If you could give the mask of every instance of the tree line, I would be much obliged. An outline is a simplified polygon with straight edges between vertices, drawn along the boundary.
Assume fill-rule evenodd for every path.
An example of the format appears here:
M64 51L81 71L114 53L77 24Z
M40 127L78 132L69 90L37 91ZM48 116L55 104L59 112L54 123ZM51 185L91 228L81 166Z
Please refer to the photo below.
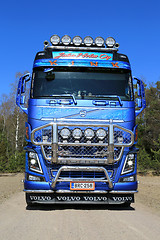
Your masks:
M2 96L0 103L0 172L15 172L24 171L25 165L25 155L24 146L26 145L25 140L25 121L27 121L27 117L16 105L15 100L18 78L22 75L19 72L16 76L16 82L11 85L11 90L9 94ZM139 148L138 161L138 170L142 172L152 171L157 174L160 174L160 80L155 84L145 88L146 98L146 108L142 114L137 118L138 130L138 142L137 147Z

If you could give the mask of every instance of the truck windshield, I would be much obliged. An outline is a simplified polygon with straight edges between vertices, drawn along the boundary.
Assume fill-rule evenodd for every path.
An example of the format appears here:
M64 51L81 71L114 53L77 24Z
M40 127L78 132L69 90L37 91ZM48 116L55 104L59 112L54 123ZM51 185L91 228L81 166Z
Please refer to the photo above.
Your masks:
M108 96L115 95L119 96L123 100L132 100L132 88L131 75L129 71L118 69L104 69L82 68L60 67L54 68L35 68L33 71L33 75L31 93L32 98L50 98L58 95L59 96L67 94L71 94L77 99L94 99L101 98L99 99L105 98Z

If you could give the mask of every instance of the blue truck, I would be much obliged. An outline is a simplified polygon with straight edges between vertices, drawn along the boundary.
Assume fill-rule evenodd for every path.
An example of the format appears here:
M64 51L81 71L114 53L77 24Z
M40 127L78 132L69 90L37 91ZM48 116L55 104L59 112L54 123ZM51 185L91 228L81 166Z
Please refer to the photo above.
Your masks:
M61 39L57 34L50 37L50 43L44 40L44 49L36 54L34 62L32 75L28 73L21 77L18 84L16 103L28 116L28 120L25 124L25 128L27 145L25 148L26 152L26 163L25 168L24 191L26 195L26 203L30 205L35 203L52 204L124 204L128 206L134 202L134 195L137 191L138 184L137 179L137 154L138 150L135 145L137 142L137 132L136 117L141 113L146 106L144 86L143 82L138 78L132 77L130 62L127 56L118 52L119 45L114 38L109 37L105 40L101 37L93 38L88 36L83 39L79 36L71 37L65 34ZM26 100L26 82L30 82L30 91L28 100Z

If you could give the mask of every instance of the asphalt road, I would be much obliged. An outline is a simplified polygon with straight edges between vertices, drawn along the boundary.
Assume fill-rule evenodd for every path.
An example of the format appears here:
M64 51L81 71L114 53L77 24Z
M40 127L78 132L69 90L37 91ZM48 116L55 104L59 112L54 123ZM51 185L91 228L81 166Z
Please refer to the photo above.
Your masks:
M20 192L13 195L0 205L0 239L3 240L13 239L28 240L39 240L43 239L48 240L52 239L57 240L87 240L96 239L133 240L131 239L138 240L160 240L160 217L142 204L138 203L132 204L130 208L105 206L69 206L39 206L28 208L26 206L23 192Z

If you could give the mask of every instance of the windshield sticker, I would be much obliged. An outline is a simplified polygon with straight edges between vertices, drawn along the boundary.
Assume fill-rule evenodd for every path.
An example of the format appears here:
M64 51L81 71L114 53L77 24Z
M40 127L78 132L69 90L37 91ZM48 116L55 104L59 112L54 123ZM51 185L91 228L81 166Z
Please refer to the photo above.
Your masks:
M107 61L109 60L113 60L113 54L111 53L104 53L88 52L52 52L53 59L85 59L83 60L87 59L94 60L94 59L99 60L103 60Z

